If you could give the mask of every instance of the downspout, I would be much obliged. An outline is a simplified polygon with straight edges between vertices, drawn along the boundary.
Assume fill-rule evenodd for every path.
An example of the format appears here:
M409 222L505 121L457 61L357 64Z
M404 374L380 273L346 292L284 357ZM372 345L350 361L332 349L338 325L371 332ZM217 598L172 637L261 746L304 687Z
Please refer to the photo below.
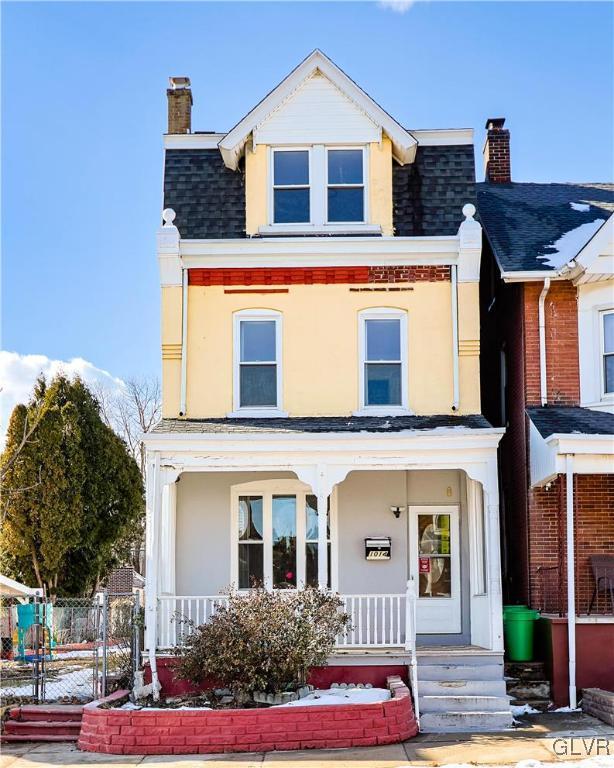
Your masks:
M187 336L188 314L188 270L182 267L182 314L181 359L180 401L179 416L186 416L187 367Z
M574 505L573 454L566 454L566 532L567 554L567 604L568 638L569 684L569 705L572 710L577 708L576 679L576 621L575 598L575 559L574 536Z
M452 314L452 335L453 357L453 397L452 410L457 411L459 407L459 360L458 337L458 299L457 276L457 265L451 265L451 292Z
M550 278L545 278L543 288L539 296L538 311L539 339L540 371L540 389L541 403L542 407L546 406L548 401L547 394L546 346L545 319L545 299L550 287Z

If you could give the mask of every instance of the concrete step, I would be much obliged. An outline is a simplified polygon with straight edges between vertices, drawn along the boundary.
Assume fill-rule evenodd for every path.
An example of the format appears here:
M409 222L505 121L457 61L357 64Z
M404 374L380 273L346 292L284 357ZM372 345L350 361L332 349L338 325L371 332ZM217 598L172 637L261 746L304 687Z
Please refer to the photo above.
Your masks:
M528 705L531 708L540 712L545 712L549 710L552 705L552 701L549 699L531 699L524 698L520 699L512 699L509 704L514 707L520 707Z
M504 661L503 653L490 651L471 649L465 649L454 652L446 649L440 649L431 648L422 651L418 647L417 652L418 666L425 665L457 665L472 666L503 665Z
M422 732L445 733L450 731L467 732L477 732L500 731L512 728L513 718L508 708L501 711L477 711L473 712L457 711L422 713L420 719L420 728Z
M79 705L63 705L25 705L11 708L9 717L13 720L28 721L76 721L82 719L83 706Z
M73 737L78 738L81 726L81 721L23 721L9 719L4 724L4 734L27 736L34 741L49 735L67 737Z
M78 735L74 736L59 736L46 734L37 736L31 735L3 734L0 737L0 743L18 743L35 741L38 742L76 742L78 739Z
M502 679L492 679L483 680L460 679L456 680L419 680L419 695L441 695L502 696L506 696L506 682Z
M460 695L420 695L419 691L419 697L420 712L424 713L439 712L480 712L503 711L509 708L509 700L507 696L482 696Z
M551 688L549 680L530 680L526 681L514 678L505 680L507 693L514 698L523 700L534 699L539 699L550 700L551 694Z
M503 664L490 663L483 665L469 665L464 663L437 663L430 660L428 663L419 663L417 667L418 680L434 681L441 680L503 680Z

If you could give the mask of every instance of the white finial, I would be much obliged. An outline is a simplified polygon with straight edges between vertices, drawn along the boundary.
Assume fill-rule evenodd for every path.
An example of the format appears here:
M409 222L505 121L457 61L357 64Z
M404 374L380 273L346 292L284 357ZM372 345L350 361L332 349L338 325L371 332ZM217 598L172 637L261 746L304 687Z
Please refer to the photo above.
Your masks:
M165 227L169 227L174 226L173 222L175 221L176 215L175 211L171 208L167 208L163 210L162 215Z
M476 212L475 206L471 203L468 203L463 206L462 211L463 215L468 219L472 219Z

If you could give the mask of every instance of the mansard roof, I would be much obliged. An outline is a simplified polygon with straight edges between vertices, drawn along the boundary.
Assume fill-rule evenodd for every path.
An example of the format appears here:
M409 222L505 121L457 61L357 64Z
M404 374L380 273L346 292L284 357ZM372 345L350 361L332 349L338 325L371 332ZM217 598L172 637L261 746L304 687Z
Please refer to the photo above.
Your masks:
M527 409L528 416L543 438L547 438L554 434L577 435L614 435L614 414L581 407L563 406L549 406L545 407L531 407Z

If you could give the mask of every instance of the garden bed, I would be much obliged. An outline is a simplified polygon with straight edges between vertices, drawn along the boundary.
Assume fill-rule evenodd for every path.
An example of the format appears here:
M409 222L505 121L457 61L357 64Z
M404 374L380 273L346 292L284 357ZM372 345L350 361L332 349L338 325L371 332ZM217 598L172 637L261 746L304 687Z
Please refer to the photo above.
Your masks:
M121 691L84 707L79 744L80 749L111 754L174 754L244 752L319 748L328 749L397 743L416 735L418 730L408 689L398 676L392 676L386 681L392 697L379 703L343 703L321 706L305 705L281 706L258 709L166 709L144 708L139 710L118 708L127 700L128 691Z

